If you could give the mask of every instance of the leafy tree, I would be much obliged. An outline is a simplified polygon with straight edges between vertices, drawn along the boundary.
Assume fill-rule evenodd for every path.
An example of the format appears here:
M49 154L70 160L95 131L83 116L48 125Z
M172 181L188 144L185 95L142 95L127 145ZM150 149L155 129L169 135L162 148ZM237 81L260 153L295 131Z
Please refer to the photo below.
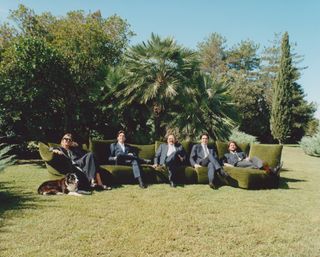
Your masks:
M227 59L226 40L223 36L217 33L212 33L208 38L198 44L198 49L199 59L201 60L200 67L203 72L211 74L217 82L224 82L228 81L227 74L229 69L228 64L226 60Z
M59 53L42 40L34 38L21 38L3 53L3 59L0 64L0 116L2 120L1 129L8 134L13 133L18 135L22 135L28 140L36 138L52 137L56 130L70 129L72 126L72 119L73 99L66 99L66 96L71 94L65 92L69 90L68 83L71 79L66 72L67 68L63 58Z
M234 120L239 124L240 130L258 137L262 141L268 141L270 137L269 112L269 108L266 97L266 89L260 81L260 58L257 52L260 46L249 40L243 41L233 46L230 50L226 46L226 39L217 33L213 33L205 41L198 44L202 70L211 74L216 80L230 85L230 92L232 100L235 104L239 118Z
M290 52L289 37L287 31L283 36L282 40L281 49L281 57L280 64L277 76L276 81L273 88L273 96L270 125L271 123L271 131L274 138L278 140L280 144L285 142L289 136L292 128L292 97L293 89L294 73L292 65L292 60Z
M76 11L68 13L65 17L54 17L49 13L35 14L34 11L20 4L18 9L12 12L10 18L15 22L15 26L3 25L0 29L0 38L5 38L0 46L0 59L2 59L5 51L8 56L10 45L22 38L32 38L40 41L58 54L60 59L63 64L64 73L59 75L61 79L57 85L61 88L65 98L72 103L63 105L68 109L63 112L64 119L50 119L50 122L43 123L41 127L48 127L52 130L59 130L64 128L69 130L72 126L80 134L84 136L89 133L90 129L96 127L97 119L104 113L103 106L99 103L100 95L104 93L101 87L105 78L106 73L110 65L115 65L120 62L123 52L127 45L128 41L132 34L127 23L118 16L114 16L104 19L99 11L87 15L82 11ZM37 69L31 69L32 66L26 65L25 72L33 76L38 72ZM35 51L33 59L41 60L37 55L42 55ZM47 83L57 83L58 78L49 77L54 80ZM2 63L5 67L9 59L9 57ZM67 122L67 119L71 114L72 122ZM110 114L103 119L107 119L112 115ZM62 113L56 112L57 117ZM7 110L11 106L6 106ZM4 78L8 75L3 74ZM46 108L47 104L42 107ZM30 83L27 79L26 83ZM38 123L42 123L40 119ZM21 94L26 93L22 91Z

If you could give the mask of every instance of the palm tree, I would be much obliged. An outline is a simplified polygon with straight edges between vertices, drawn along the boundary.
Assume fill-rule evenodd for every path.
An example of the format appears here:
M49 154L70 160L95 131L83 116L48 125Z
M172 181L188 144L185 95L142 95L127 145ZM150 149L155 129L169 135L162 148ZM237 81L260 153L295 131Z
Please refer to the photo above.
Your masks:
M4 170L6 167L11 165L14 164L15 160L15 156L14 155L10 155L10 151L12 150L12 146L10 145L6 145L2 143L0 145L0 172Z
M115 96L122 99L123 104L128 104L137 103L144 104L150 108L152 113L155 133L155 139L159 139L163 132L164 126L160 123L165 117L167 111L174 102L179 102L179 97L187 92L190 87L189 80L198 68L198 63L196 59L196 55L191 51L178 45L172 38L161 39L158 35L152 34L149 41L131 47L125 55L124 61L127 74L127 84L118 90Z
M191 93L184 98L182 98L184 102L180 103L183 107L184 111L181 111L181 107L175 110L170 113L171 119L169 126L179 128L179 133L183 138L196 139L198 135L205 130L206 130L212 139L227 140L231 133L231 129L235 127L235 121L237 121L238 117L229 93L229 87L224 84L215 82L209 75L203 74L196 74L197 77L194 83L194 87Z

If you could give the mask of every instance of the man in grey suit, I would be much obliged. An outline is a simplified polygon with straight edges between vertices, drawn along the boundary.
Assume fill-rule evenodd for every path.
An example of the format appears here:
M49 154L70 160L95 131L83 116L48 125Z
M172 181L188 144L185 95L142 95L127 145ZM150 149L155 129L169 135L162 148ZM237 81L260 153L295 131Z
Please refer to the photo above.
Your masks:
M164 143L160 145L156 152L153 167L157 169L160 165L165 166L168 168L169 176L169 182L171 187L176 187L177 167L183 163L183 162L186 158L186 153L181 144L177 143L175 135L171 134L168 134L167 139L167 143Z
M213 148L208 148L208 143L209 137L207 133L203 133L200 137L201 141L201 143L193 146L191 151L190 158L190 163L194 168L198 168L204 166L204 167L208 167L208 173L209 185L212 189L216 189L216 187L214 183L214 177L217 172L219 172L221 176L225 178L229 176L228 175L223 169L218 160L215 152Z
M149 160L144 160L139 158L129 145L125 144L126 137L125 136L125 132L122 130L120 130L117 135L117 142L110 145L110 155L109 160L111 161L115 161L117 165L118 164L123 165L132 165L132 166L134 177L138 180L140 188L144 189L146 186L143 181L141 175L140 165L139 164L143 161L150 164Z
M228 143L228 147L229 153L224 154L223 161L225 166L232 166L245 168L246 167L248 168L261 169L266 171L266 173L278 176L283 164L283 162L281 163L277 166L273 168L268 165L268 164L263 162L262 160L255 156L251 158L248 157L244 152L240 151L238 151L238 147L235 141L231 141Z

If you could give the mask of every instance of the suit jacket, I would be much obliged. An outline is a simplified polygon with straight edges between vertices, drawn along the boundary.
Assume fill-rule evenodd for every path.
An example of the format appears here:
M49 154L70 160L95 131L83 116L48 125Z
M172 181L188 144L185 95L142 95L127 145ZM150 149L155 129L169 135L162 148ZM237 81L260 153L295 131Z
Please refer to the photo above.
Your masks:
M205 158L205 154L203 148L201 144L197 144L192 147L192 148L190 156L190 163L193 167L195 164L199 164L201 160ZM209 146L208 145L209 154L211 155L218 160L217 157L217 156L213 148L209 148Z
M162 143L157 150L155 155L154 164L157 164L164 165L167 157L168 148L168 144L166 143ZM176 152L174 152L177 157L178 153L182 158L185 158L186 157L186 153L181 144L177 143L174 145L176 149Z
M73 162L77 161L79 159L85 155L87 153L84 150L79 147L71 147L68 150L61 146L59 147L54 147L50 149L57 149L61 151L62 151L64 156L69 159Z
M110 153L109 160L112 161L115 159L113 158L122 155L127 155L132 152L133 156L137 156L136 155L130 146L126 144L124 144L124 152L122 149L119 143L117 142L110 144Z
M247 157L245 153L243 152L237 152L233 153L228 153L224 154L223 162L226 163L228 163L234 166L236 166L236 164L240 161L241 161Z

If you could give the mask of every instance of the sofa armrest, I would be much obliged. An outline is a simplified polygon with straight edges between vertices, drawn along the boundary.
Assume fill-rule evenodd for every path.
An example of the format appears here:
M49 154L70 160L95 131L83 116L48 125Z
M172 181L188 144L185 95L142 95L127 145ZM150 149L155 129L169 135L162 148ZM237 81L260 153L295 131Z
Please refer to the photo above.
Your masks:
M252 144L250 148L249 157L251 158L255 156L259 158L265 162L271 167L275 167L280 164L283 145L269 144Z
M49 150L49 146L48 146L45 144L41 142L39 142L39 153L43 161L48 162L52 160L54 155L54 153L53 152Z

